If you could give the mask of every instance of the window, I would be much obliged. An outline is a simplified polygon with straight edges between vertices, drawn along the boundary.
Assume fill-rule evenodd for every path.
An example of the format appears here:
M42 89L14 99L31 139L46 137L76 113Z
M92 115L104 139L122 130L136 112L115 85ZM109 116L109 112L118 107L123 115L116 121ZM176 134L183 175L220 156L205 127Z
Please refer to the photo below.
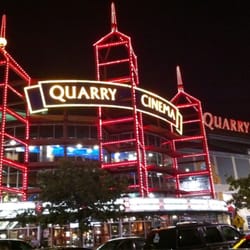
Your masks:
M240 238L240 232L237 231L237 230L227 226L222 226L221 229L223 235L225 239L225 240L232 241L236 240L236 239Z
M53 131L53 126L47 125L49 126L40 126L40 137L45 138L52 138L54 137L53 133L54 129Z
M31 124L30 131L30 138L35 139L39 137L38 128L38 126L32 126Z
M67 129L67 136L70 138L75 138L76 136L75 130L75 126L68 126Z
M97 138L97 127L93 126L91 126L90 131L90 138Z
M90 138L89 126L76 126L76 137L79 138Z
M53 137L58 138L62 138L63 136L63 126L59 125L55 125L54 128L55 131L54 132L55 136Z
M111 242L107 242L107 243L103 245L101 249L103 250L107 250L116 249L116 248L119 243L119 241L109 241Z
M176 248L176 230L174 229L169 229L171 230L167 230L159 232L159 238L160 238L158 246L159 246L159 249L166 249L164 248L172 249Z
M216 227L210 227L206 228L206 233L205 237L207 242L210 243L221 242L223 241L219 231Z
M132 248L133 244L132 246L132 241L130 240L125 240L123 241L119 244L119 245L117 249L123 250L134 249Z
M218 167L219 165L218 172L219 177L220 175L221 180L221 184L225 184L227 183L226 180L229 176L234 176L233 166L232 161L232 159L228 157L216 157L217 165Z
M249 159L245 158L247 159L237 159L236 157L235 162L236 162L238 178L246 177L249 173L250 168Z
M178 242L179 246L183 248L188 247L200 245L202 245L202 242L198 228L193 228L189 229L180 229L179 231L178 238Z

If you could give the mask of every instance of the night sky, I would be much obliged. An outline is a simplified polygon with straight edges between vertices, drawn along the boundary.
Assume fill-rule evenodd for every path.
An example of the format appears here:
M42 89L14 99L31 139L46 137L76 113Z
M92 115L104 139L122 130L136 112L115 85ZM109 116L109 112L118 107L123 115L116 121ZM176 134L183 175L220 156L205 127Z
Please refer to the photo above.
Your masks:
M114 0L119 31L131 37L134 50L138 58L140 87L154 92L170 100L176 93L177 89L175 69L178 64L181 68L185 91L201 100L204 111L209 112L219 116L247 121L250 121L250 86L250 9L247 1L215 1L211 0L203 1L178 1L172 0L162 1L128 0ZM72 79L95 80L95 70L93 44L105 35L111 31L111 0L73 0L69 1L47 0L0 0L0 14L7 14L7 25L6 36L8 43L6 49L31 77L37 79Z

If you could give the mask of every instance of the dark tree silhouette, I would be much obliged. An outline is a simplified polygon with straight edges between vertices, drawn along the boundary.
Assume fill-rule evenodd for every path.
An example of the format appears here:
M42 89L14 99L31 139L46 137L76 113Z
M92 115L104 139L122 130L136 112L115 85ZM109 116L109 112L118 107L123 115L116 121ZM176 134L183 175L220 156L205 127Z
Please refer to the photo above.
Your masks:
M39 200L47 205L44 209L43 213L34 214L27 212L19 216L19 221L24 222L38 222L45 225L48 223L63 225L73 222L79 222L80 238L82 244L82 234L84 230L88 228L91 219L105 221L109 218L116 218L121 216L122 211L120 208L121 205L116 203L117 199L121 197L121 194L126 192L127 183L126 179L120 177L100 168L100 163L89 161L81 162L66 160L62 160L57 168L50 170L45 170L38 173L38 183L41 189L39 196Z
M234 204L237 209L246 208L250 209L250 174L246 177L237 179L237 180L232 177L229 177L227 180L228 185L229 183L229 190L234 191L232 195L232 199L230 202Z

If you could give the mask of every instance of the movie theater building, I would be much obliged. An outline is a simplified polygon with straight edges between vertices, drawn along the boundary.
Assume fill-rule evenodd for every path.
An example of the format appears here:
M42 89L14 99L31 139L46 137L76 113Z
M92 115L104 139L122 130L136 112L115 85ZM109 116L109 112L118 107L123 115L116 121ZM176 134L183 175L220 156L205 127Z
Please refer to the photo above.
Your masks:
M227 178L231 176L236 179L246 177L250 174L250 121L238 120L231 117L224 117L207 112L204 112L203 116L206 129L210 156L212 169L215 174L213 179L217 196L217 198L225 201L229 201L231 197L231 193L228 189ZM249 230L250 226L250 212L246 209L240 209L239 214L245 219L244 228L245 230ZM233 208L235 206L231 204Z
M144 89L139 80L137 58L132 47L131 38L118 30L114 3L111 7L111 31L93 44L96 70L95 80L47 79L35 82L6 50L5 28L6 16L2 18L0 45L0 101L1 126L0 137L0 187L2 203L25 202L30 201L35 203L37 194L36 175L39 170L57 168L58 159L67 157L75 161L100 161L101 167L117 175L122 175L129 179L128 196L121 201L127 214L122 224L132 234L141 234L152 226L172 224L179 220L191 219L229 222L228 208L223 200L223 194L227 189L225 181L227 176L233 173L235 177L241 177L249 171L249 140L248 123L235 125L229 122L228 129L224 118L223 125L219 125L222 118L203 112L200 100L185 91L179 66L177 69L177 94L170 100ZM117 222L110 222L107 231L113 237L121 234L120 227Z

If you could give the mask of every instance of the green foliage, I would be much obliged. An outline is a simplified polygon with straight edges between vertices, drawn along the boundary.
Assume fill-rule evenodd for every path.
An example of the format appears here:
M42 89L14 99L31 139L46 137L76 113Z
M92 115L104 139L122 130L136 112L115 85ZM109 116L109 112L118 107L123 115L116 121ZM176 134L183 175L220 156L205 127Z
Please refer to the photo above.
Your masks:
M250 173L247 177L238 179L236 181L233 177L229 177L227 180L228 185L229 183L229 190L234 191L234 192L232 195L232 199L230 202L234 203L234 204L238 209L243 208L250 208Z
M64 225L73 222L78 222L80 231L89 228L89 220L94 219L105 221L110 218L116 218L122 215L122 211L120 209L120 205L115 203L115 202L126 190L128 184L126 179L122 178L118 175L114 175L100 168L99 162L86 161L81 163L68 160L62 160L57 168L50 170L44 170L40 172L37 177L38 183L41 190L39 197L40 201L48 204L43 210L43 212L33 211L26 211L23 213L18 215L16 219L23 225L28 224L39 224L43 227L50 223L55 224Z
M28 210L23 213L17 215L15 219L23 226L21 227L25 227L27 223L28 224L38 224L39 222L39 216L37 216L35 215L33 210Z
M88 161L79 163L68 160L63 160L60 163L58 168L53 170L46 170L39 173L38 177L39 185L41 189L40 200L49 204L47 208L49 213L49 218L52 223L64 224L71 222L77 222L85 224L88 220L88 218L92 218L104 220L120 215L119 210L119 205L115 203L116 199L120 197L120 194L124 192L127 184L125 181L114 175L100 168L99 163Z

